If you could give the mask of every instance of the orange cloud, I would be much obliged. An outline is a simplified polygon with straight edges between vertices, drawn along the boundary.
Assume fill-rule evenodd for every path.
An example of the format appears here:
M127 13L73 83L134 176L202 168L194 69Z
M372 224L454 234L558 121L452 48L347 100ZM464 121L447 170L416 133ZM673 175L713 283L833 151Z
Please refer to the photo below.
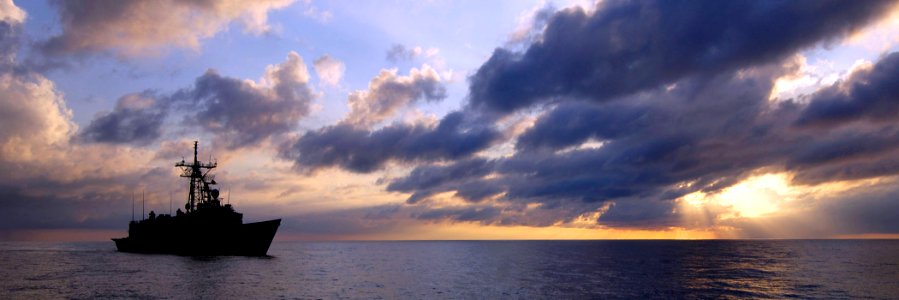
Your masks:
M183 48L198 49L202 39L209 38L226 29L230 23L236 22L243 26L244 31L254 34L261 34L272 30L266 17L269 11L283 8L291 4L295 0L273 0L251 1L229 0L201 1L151 0L129 0L125 1L61 1L57 4L63 26L62 34L52 38L43 45L49 53L62 53L104 51L111 51L123 56L135 56L158 53L165 48L170 46Z

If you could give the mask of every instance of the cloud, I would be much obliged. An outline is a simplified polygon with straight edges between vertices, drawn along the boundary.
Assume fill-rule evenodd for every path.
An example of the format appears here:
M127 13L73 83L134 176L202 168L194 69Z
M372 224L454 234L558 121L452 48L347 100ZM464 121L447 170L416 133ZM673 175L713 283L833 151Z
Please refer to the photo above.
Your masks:
M98 114L81 134L81 138L87 141L107 143L146 145L159 139L166 127L164 123L171 113L183 117L181 124L187 128L198 128L214 135L214 141L229 149L254 146L272 137L293 132L299 121L310 113L312 102L317 96L309 85L310 74L303 60L296 52L290 52L281 64L267 66L265 73L259 81L247 80L224 76L211 69L196 79L192 86L167 95L160 95L151 91L128 94L119 99L114 111Z
M62 25L62 33L44 42L42 47L45 52L53 54L108 51L124 56L134 56L159 53L169 47L198 49L202 39L209 38L226 29L231 22L238 22L247 33L260 34L271 30L266 17L269 11L283 8L291 4L293 0L240 1L226 0L200 1L153 0L92 1L74 0L76 1L55 1Z
M194 144L194 140L184 139L169 141L161 141L158 148L155 152L153 160L173 161L184 160L188 150L192 149Z
M773 63L709 77L700 76L681 79L671 86L664 86L607 102L573 101L561 102L540 116L533 125L517 138L514 155L489 159L475 158L447 163L419 165L406 176L392 179L386 190L409 193L408 203L419 203L439 193L454 192L455 196L471 202L494 199L504 207L535 205L555 212L549 219L544 215L509 217L503 213L483 223L516 224L552 224L571 221L591 212L597 213L592 221L605 226L660 228L678 225L682 220L677 211L677 198L695 192L714 193L743 180L755 173L776 170L792 172L794 184L809 184L899 175L899 130L894 125L899 118L896 114L863 124L847 122L827 127L795 128L796 120L818 105L816 101L828 101L832 98L813 98L808 105L790 101L774 102L767 100L776 80L786 73L797 71L792 66ZM865 99L889 99L892 92L864 76L869 70L859 70L850 77L865 82L868 90L879 92L866 94ZM873 70L892 70L892 53L873 66Z
M832 125L861 120L872 122L894 122L899 114L899 63L899 53L891 53L885 57L873 67L858 70L843 82L836 83L813 94L811 104L807 107L797 122L799 126Z
M491 220L501 216L501 210L495 207L480 207L468 206L470 207L454 208L437 208L428 210L415 215L416 218L423 220L446 220L467 222Z
M495 162L480 158L470 158L457 161L447 165L427 165L416 167L408 176L391 181L387 187L387 191L398 192L409 192L413 194L406 201L413 204L439 193L455 190L465 199L473 202L477 202L485 198L502 192L501 187L492 182L483 178L493 172Z
M309 114L311 103L316 97L308 85L309 77L307 67L297 52L290 52L285 62L267 67L264 77L258 82L227 77L210 70L195 80L194 87L177 92L173 97L177 107L183 107L189 111L183 120L185 124L198 126L206 131L216 134L231 149L257 144L270 136L289 132L295 129L299 120Z
M886 11L895 3L887 1L872 1L862 4L833 1L809 3L801 2L711 1L602 1L594 12L589 13L578 7L563 10L551 17L540 40L521 53L498 48L470 79L470 97L472 106L503 112L509 112L538 103L554 101L560 97L573 97L603 101L638 91L672 83L686 76L727 72L747 66L780 60L805 47L847 35Z
M19 24L23 23L27 15L25 11L15 5L12 0L0 0L0 21L12 24Z
M0 191L4 196L0 197L0 204L4 208L0 213L0 230L74 228L115 228L127 223L129 204L120 200L126 198L114 193L98 193L75 196L64 193L77 188L71 185L62 185L52 184L47 186L52 189L65 192L60 194L33 195L26 189L12 187L5 184L0 185ZM37 188L39 185L29 185L30 188Z
M378 123L390 117L398 110L420 100L433 101L439 101L446 98L446 89L442 83L441 78L435 70L427 65L423 65L421 69L412 68L408 76L398 76L396 69L383 70L374 78L370 82L367 90L351 92L349 96L350 111L343 122L353 125L367 127Z
M516 148L521 150L544 149L559 149L585 142L590 139L603 140L615 139L626 134L631 134L637 131L649 130L653 119L652 109L649 105L629 103L612 103L603 106L599 106L583 103L562 104L539 118L534 126L517 138Z
M418 101L439 101L446 98L446 89L436 71L426 64L420 69L412 68L408 76L399 76L396 69L383 70L370 81L368 89L351 92L348 99L350 111L339 124L308 131L295 141L282 146L281 156L293 160L299 170L312 171L326 167L338 166L355 172L366 173L382 168L388 161L411 162L415 161L453 159L465 156L484 149L500 136L492 127L476 125L465 118L463 113L453 113L448 115L435 126L420 124L392 124L376 130L368 129L392 117L397 111Z
M18 50L18 40L20 37L20 30L14 29L15 26L6 22L0 22L0 71L5 71L15 65L16 57L16 53Z
M345 71L345 64L339 60L335 59L328 55L325 55L318 58L314 61L313 66L318 76L319 80L329 85L336 86L340 81Z
M67 107L62 97L57 91L54 84L46 78L37 74L1 73L0 78L0 148L0 157L7 162L17 162L37 160L41 159L46 151L50 151L54 148L65 144L78 127L71 120L72 112Z
M507 46L527 46L542 40L542 33L546 30L547 23L558 9L551 3L541 2L530 10L519 16L518 24L515 30L510 34L507 42Z
M342 123L307 132L283 148L281 156L292 160L300 171L336 167L368 174L393 162L416 166L408 175L387 180L386 191L408 193L407 203L416 206L415 218L493 224L544 226L584 221L595 226L659 228L681 225L676 199L693 192L716 193L760 172L781 171L791 172L795 185L896 175L899 130L892 127L895 113L883 109L859 112L829 128L803 126L797 121L828 105L825 88L807 102L769 101L777 79L799 71L797 65L784 63L799 50L845 36L878 16L889 3L872 2L857 7L834 1L806 7L804 3L762 4L755 2L698 3L605 1L590 13L575 7L551 15L544 11L545 30L530 30L531 45L521 54L499 48L471 79L469 106L446 116L437 126L397 124L368 129L427 94L409 91L407 84L399 92L381 93L383 87L399 78L395 72L379 74L365 91L351 95L351 112ZM850 102L857 90L867 92L858 98L890 104L893 62L889 55L869 70L859 70L829 93L844 96L839 101ZM514 152L489 158L478 154L506 138L495 129L502 115L537 104L548 104L537 109L538 119L514 141ZM415 59L423 50L394 45L386 57L393 62ZM450 206L434 205L434 200L448 194L464 201ZM846 120L870 120L861 126ZM875 118L867 114L881 111L885 114ZM867 108L870 102L854 104ZM767 34L776 28L780 35Z
M26 13L15 5L11 0L0 0L0 72L6 72L16 64L16 54L20 45L21 31L21 25L24 21L26 17Z
M814 96L810 104L791 100L769 101L777 79L800 71L797 64L786 63L801 49L843 38L875 19L894 3L874 1L859 5L836 1L811 4L790 2L735 2L603 1L592 12L572 7L545 17L545 27L522 53L498 48L470 79L469 105L446 116L436 128L396 124L373 130L341 124L310 131L281 151L302 170L336 166L356 172L374 172L390 161L418 165L406 176L388 179L387 191L408 193L407 203L421 206L423 218L496 224L544 226L584 221L595 226L658 228L678 226L682 219L675 200L693 192L716 193L760 172L781 171L793 173L795 185L897 174L894 146L899 135L890 118L863 125L843 124L830 129L796 127L799 116L827 100ZM538 120L515 139L513 152L489 157L478 154L508 137L495 132L505 115L533 106ZM867 78L890 78L891 58L880 61L870 75L860 71L850 77L889 99L888 81ZM467 128L488 129L463 151L446 152L447 147L459 144L453 137L468 137L473 131ZM410 60L422 52L396 45L388 51L388 61ZM432 200L447 193L465 201L463 206L431 206ZM447 121L459 119L463 127L440 131ZM367 116L382 114L356 108ZM404 101L395 101L386 106L406 105ZM367 107L384 101L365 101ZM374 124L383 118L361 123Z
M176 188L171 186L172 173L169 167L147 168L139 162L149 157L146 151L123 147L98 147L73 144L69 147L55 149L38 162L19 161L20 165L40 171L15 176L4 174L0 186L0 203L4 208L0 214L0 230L81 228L86 229L98 229L123 228L130 216L131 197L136 193L136 199L140 205L142 190L146 189L146 210L168 211L169 201L160 196ZM138 206L137 216L141 212Z
M829 224L835 227L832 232L849 234L858 233L892 233L899 232L899 221L890 214L899 208L899 190L896 180L887 180L876 185L844 191L832 197L831 201L823 200L810 215L833 220L837 224Z
M290 236L296 236L309 239L358 238L363 237L371 238L371 235L390 233L408 224L398 217L401 207L396 205L382 205L370 207L353 208L324 212L291 216L286 216L279 235Z
M417 46L409 48L401 44L395 44L386 52L386 59L390 62L394 63L398 63L404 61L411 61L417 58L422 57L434 57L439 53L439 49L435 48L429 48L425 50L421 46Z
M375 130L366 129L344 124L340 124L306 132L297 140L282 147L281 156L294 161L298 169L307 171L336 166L355 172L366 173L380 169L389 161L406 162L451 160L460 159L487 148L501 136L492 128L469 123L463 113L456 112L447 115L435 126L422 125L394 124Z
M0 231L13 232L23 229L70 228L120 228L127 220L127 195L132 190L149 186L166 187L172 182L170 169L147 168L145 163L153 158L151 150L120 144L75 143L78 131L64 97L51 80L21 64L13 57L0 71L0 171L0 207ZM158 114L159 100L151 98L149 93L127 95L120 99L115 110L101 115L88 127L89 137L118 142L141 141L156 125L142 123L149 113ZM0 24L6 33L19 34L21 23L11 24L4 19ZM111 129L107 124L115 124L116 130ZM21 43L21 39L11 39L15 43Z
M333 16L332 12L328 10L322 10L317 7L313 5L311 0L303 0L305 7L302 13L307 17L311 18L317 21L322 23L326 23L330 21Z
M160 104L153 92L145 91L146 92L127 94L119 99L113 111L98 114L80 134L81 137L90 141L106 143L133 143L139 145L146 145L156 140L161 136L163 122L167 114L167 108L165 103Z
M110 220L120 220L124 222L126 218L115 218L115 214L126 211L120 200L122 186L134 187L158 182L158 172L144 169L134 162L146 157L146 153L132 148L100 147L71 143L77 131L77 126L72 120L72 112L67 106L63 96L51 80L20 65L13 58L8 65L0 69L0 170L0 206L4 207L0 213L0 231L34 228L95 228L102 227L109 228ZM20 24L11 24L4 20L0 24L14 34L21 29ZM121 100L120 105L125 109L140 106L140 101Z
M545 16L545 30L532 30L531 46L521 53L499 48L471 79L470 104L432 124L384 123L402 109L421 101L440 101L448 96L441 78L426 65L404 76L387 69L371 80L368 89L351 93L349 114L341 123L297 133L297 123L308 115L316 95L309 85L310 75L301 57L292 51L285 62L270 66L259 81L224 76L212 70L198 77L193 85L173 94L136 93L123 96L112 111L99 114L79 136L105 145L70 143L77 129L61 95L47 78L15 67L0 69L0 165L5 170L0 187L2 206L0 228L118 227L125 221L108 211L127 211L127 194L120 187L171 182L169 169L144 170L133 162L177 158L186 141L165 141L157 152L131 147L159 140L170 113L184 118L180 126L200 128L232 149L280 143L279 155L301 171L337 168L368 174L395 164L411 167L409 174L383 177L385 191L406 194L406 204L300 217L288 228L313 235L377 233L396 230L415 222L467 222L498 225L565 226L580 221L588 227L664 228L684 225L677 199L695 192L715 194L750 177L769 172L790 174L793 185L814 185L860 179L883 179L883 187L850 191L832 199L810 199L816 216L840 220L845 232L897 231L887 212L896 208L895 176L899 173L899 111L894 104L898 54L888 54L869 68L858 69L845 79L800 100L770 100L776 80L798 71L785 61L804 48L843 37L875 17L887 4L828 2L805 3L731 2L603 2L590 12L575 8ZM335 59L325 56L312 64L322 83L339 83L342 71L335 73ZM500 124L521 115L503 118L514 111L537 119L518 136L500 132ZM278 184L258 178L243 187L291 195L298 193L290 179ZM109 45L65 51L115 51L119 53L145 53L165 43L134 47ZM16 24L4 21L0 25L0 41L18 40ZM400 46L393 60L411 60L424 52ZM750 229L752 225L712 218L711 223ZM100 163L116 164L113 173L95 172ZM45 218L36 212L48 207L61 212ZM16 50L3 45L0 53L14 54ZM77 36L64 25L62 36ZM195 42L208 35L194 33Z
M899 221L889 214L899 208L897 178L893 177L837 191L807 195L803 195L807 198L787 209L788 213L777 212L766 218L733 218L720 221L722 225L734 228L744 237L757 238L830 238L841 235L880 233L899 233Z

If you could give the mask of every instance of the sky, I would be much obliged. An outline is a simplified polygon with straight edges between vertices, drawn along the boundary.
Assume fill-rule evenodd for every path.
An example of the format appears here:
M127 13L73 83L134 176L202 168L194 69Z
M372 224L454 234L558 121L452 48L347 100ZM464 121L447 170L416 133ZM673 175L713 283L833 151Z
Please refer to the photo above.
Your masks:
M245 222L282 218L277 240L847 238L899 238L899 24L897 1L520 1L246 1L226 0L22 1L0 0L0 240L102 240L125 235L133 211L168 213L186 202L187 187L174 163L191 155L193 141L199 141L200 160L216 160L215 178L225 200L243 213Z

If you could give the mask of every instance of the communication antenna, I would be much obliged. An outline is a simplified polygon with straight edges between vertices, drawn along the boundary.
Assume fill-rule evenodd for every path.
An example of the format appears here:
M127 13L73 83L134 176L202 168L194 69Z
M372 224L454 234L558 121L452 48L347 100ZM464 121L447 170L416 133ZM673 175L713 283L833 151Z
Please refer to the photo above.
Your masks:
M168 215L172 215L172 208L173 198L172 191L170 191L170 214Z
M144 192L142 189L142 220L144 220L145 212L145 201Z
M135 207L134 198L134 191L132 191L131 199L132 209L131 221L133 222L134 220Z

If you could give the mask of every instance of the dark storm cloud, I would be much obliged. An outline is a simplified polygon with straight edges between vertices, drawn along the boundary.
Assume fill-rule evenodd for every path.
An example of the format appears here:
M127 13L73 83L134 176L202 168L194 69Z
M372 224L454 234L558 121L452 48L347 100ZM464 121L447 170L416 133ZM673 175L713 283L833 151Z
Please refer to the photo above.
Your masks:
M884 176L890 176L899 174L899 151L894 150L877 156L865 157L817 166L806 166L798 170L793 180L794 183L803 184L816 184L836 181L862 179Z
M415 217L422 220L446 220L468 222L489 222L499 217L501 212L500 209L493 207L479 207L469 206L471 207L457 208L435 208L416 214Z
M856 72L845 82L838 83L813 94L811 102L797 122L798 126L824 126L859 120L894 122L899 118L899 53L892 53L881 59L873 68Z
M461 111L447 114L436 126L396 124L373 130L342 124L327 127L307 132L294 143L285 146L281 153L283 157L294 160L298 169L313 170L325 167L338 166L351 171L365 173L375 171L391 160L403 162L451 160L463 158L488 147L501 136L492 127L468 123Z
M873 132L850 130L820 136L818 139L808 142L791 155L790 159L787 163L787 167L814 166L875 157L881 154L893 152L899 147L899 131L890 127Z
M622 135L629 135L641 130L647 129L660 112L654 111L645 104L617 103L599 106L581 102L575 102L560 105L548 113L539 118L534 127L518 137L516 148L524 150L542 148L551 149L562 148L580 143L592 138L599 140L615 139Z
M472 158L458 161L450 165L442 166L423 166L415 169L405 179L394 181L388 186L388 190L393 191L405 191L413 188L418 189L434 187L459 178L463 178L475 176L486 176L493 170L493 166L491 162L485 159L479 158Z
M80 134L81 137L90 141L106 143L131 143L141 145L145 145L155 141L161 136L163 122L167 114L167 109L164 102L157 99L153 92L147 92L125 95L118 100L114 111L98 114Z
M335 126L307 133L292 148L291 156L302 167L338 166L359 172L373 171L389 160L421 163L407 177L392 179L386 190L410 194L407 202L427 207L430 196L450 192L472 203L488 199L520 214L505 214L502 209L480 213L462 208L438 209L432 214L418 214L430 219L469 220L491 224L556 224L603 212L596 222L609 226L660 227L676 226L679 219L674 199L693 192L715 193L759 172L791 171L797 184L897 175L894 147L898 138L892 104L896 66L891 54L869 71L853 74L851 83L815 94L809 104L791 101L773 102L768 100L776 78L797 72L796 65L784 64L799 50L843 37L887 12L895 2L877 1L850 3L843 1L794 2L784 1L604 1L590 14L576 7L549 16L545 30L521 53L498 48L470 79L469 107L457 113L492 117L478 119L482 127L492 128L498 116L541 103L548 103L534 125L516 139L514 155L490 159L472 158L473 150L457 156L433 156L423 159L406 151L403 145L420 134L394 125L374 132ZM840 122L864 118L877 121L863 126L836 124L837 128L814 127L811 120L845 112L842 107L852 108Z
M607 212L602 214L599 218L597 223L612 227L621 227L663 229L668 227L681 225L681 217L676 211L676 203L668 199L650 198L638 198L636 199L622 199L622 201L616 201L612 204Z
M427 165L416 167L408 176L392 181L387 187L388 191L414 193L407 199L407 203L415 203L437 193L455 190L464 199L475 202L496 194L502 191L500 186L482 179L494 170L493 162L479 158L473 158L454 162L453 164L437 166Z
M788 169L798 171L794 181L802 183L815 184L829 181L859 179L899 174L899 128L896 123L899 119L899 53L892 53L885 56L870 68L858 70L843 81L821 89L813 94L799 116L793 123L792 130L812 136L796 149L786 165Z
M541 39L521 54L498 48L471 78L470 95L471 105L497 111L508 112L540 102L553 101L559 97L574 97L603 101L626 94L671 83L687 76L724 72L751 65L777 61L815 43L845 35L887 11L892 1L688 1L601 1L595 13L589 14L579 8L572 8L559 12L550 19Z
M774 116L790 113L788 108L769 111L767 96L780 69L774 68L761 68L750 72L728 74L709 79L702 78L679 81L677 87L634 96L616 103L601 104L576 102L562 104L539 119L533 127L520 136L517 146L519 153L499 166L500 171L512 174L530 174L519 179L528 181L510 189L510 197L535 198L573 198L583 201L603 201L619 198L661 195L677 182L697 181L699 189L715 190L721 187L717 182L731 178L740 178L743 172L768 163L767 157L777 154L777 149L769 149L764 144L776 131L771 128L783 126ZM603 141L603 146L561 152L553 150L577 146L591 138Z
M479 194L489 196L502 195L499 200L511 205L517 203L540 203L542 208L558 210L556 220L570 220L581 214L600 208L602 203L613 203L597 222L608 226L664 227L675 225L678 220L674 199L695 191L714 192L730 186L761 169L793 171L798 185L899 174L899 150L899 129L894 120L879 119L877 124L862 126L796 128L794 124L807 107L795 102L769 102L768 97L776 78L794 70L773 64L709 77L696 77L680 80L673 86L659 88L610 102L572 101L561 103L538 118L534 125L518 137L515 154L509 157L486 160L471 159L451 164L418 166L407 177L395 179L387 190L411 193L409 203L419 202L437 193L455 191L459 196L478 191L478 186L469 183L485 183L494 189ZM599 147L583 147L590 139L603 142ZM893 62L886 58L875 66L875 70ZM507 223L511 220L497 216L496 222ZM510 221L528 224L527 217Z
M548 22L551 18L557 12L557 8L551 3L544 3L542 6L531 12L525 24L520 24L524 27L520 27L510 35L510 38L505 47L510 48L520 46L526 47L539 41L542 37L543 32Z
M195 80L195 86L186 93L180 94L186 97L179 100L189 103L186 107L192 107L196 112L185 116L185 123L199 126L205 130L216 134L227 141L227 146L234 148L255 144L272 135L287 132L294 128L299 120L308 114L313 96L311 91L305 82L287 81L278 83L270 90L254 86L243 80L222 76L212 70Z

